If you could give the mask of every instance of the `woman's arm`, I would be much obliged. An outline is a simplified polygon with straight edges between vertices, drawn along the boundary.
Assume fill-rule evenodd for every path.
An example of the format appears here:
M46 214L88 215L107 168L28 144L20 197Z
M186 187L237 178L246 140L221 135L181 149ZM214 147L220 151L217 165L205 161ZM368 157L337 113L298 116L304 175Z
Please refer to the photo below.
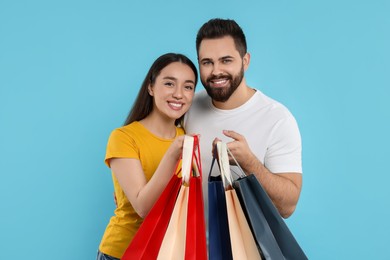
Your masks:
M170 146L160 162L160 163L149 182L146 180L141 163L138 159L122 158L112 158L110 161L111 168L120 185L134 209L140 217L144 218L149 212L152 207L159 197L171 178L175 167L182 151L184 136L178 136Z

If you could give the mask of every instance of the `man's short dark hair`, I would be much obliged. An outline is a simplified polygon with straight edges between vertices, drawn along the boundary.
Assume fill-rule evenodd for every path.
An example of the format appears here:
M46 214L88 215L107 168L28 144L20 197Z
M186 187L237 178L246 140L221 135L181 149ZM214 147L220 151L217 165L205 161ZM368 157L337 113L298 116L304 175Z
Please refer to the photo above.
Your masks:
M242 58L247 52L247 48L246 39L243 31L239 25L233 20L229 19L224 19L216 18L210 20L203 25L199 30L196 39L196 50L199 55L199 49L202 39L216 39L221 38L227 36L231 36L235 43L236 48Z

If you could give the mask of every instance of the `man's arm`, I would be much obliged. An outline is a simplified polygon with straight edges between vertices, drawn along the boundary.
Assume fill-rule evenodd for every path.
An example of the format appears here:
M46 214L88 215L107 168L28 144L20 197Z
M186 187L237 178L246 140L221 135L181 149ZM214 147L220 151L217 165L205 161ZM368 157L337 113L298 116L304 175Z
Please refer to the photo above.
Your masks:
M241 167L247 174L253 173L262 185L270 197L276 207L282 216L282 217L287 218L292 215L296 207L300 195L302 184L302 177L301 173L286 172L284 173L274 173L270 172L252 152L249 147L245 138L245 137L233 131L224 131L224 134L229 137L235 140L226 144Z

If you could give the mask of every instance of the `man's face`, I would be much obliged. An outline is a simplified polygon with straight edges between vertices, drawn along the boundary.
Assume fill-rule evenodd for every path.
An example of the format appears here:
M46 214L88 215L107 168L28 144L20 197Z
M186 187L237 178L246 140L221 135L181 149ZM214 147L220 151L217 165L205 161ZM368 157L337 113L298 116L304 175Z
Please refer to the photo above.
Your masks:
M227 36L226 37L215 39L206 39L201 42L198 53L198 58L200 73L200 77L201 81L209 95L212 99L219 102L226 102L234 92L240 85L244 76L244 71L247 67L247 55L242 58L236 49L233 37Z

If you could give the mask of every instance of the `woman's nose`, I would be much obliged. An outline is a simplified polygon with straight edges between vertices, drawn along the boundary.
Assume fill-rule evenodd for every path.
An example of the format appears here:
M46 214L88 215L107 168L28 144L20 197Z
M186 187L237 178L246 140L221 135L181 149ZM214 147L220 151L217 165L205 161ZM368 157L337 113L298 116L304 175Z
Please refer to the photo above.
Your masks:
M183 96L183 91L181 87L176 87L173 93L173 97L177 99L181 99Z

